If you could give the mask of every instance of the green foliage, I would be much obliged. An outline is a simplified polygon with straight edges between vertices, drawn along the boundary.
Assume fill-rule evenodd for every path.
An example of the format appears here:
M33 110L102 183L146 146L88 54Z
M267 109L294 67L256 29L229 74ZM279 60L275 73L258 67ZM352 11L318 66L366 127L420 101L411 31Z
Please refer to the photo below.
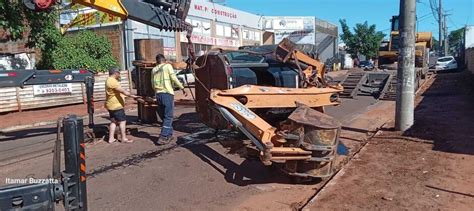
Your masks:
M24 29L23 12L24 11L21 2L23 1L18 1L0 0L0 27L4 29L9 32L7 39L13 40L17 40L22 38Z
M109 69L117 66L117 62L112 54L112 45L107 37L98 35L96 33L89 31L80 31L79 33L66 36L60 40L57 47L52 53L53 65L56 69L77 68L85 68L97 72L105 72Z
M60 32L57 25L59 20L59 12L56 8L43 11L35 11L27 9L22 3L22 0L0 0L0 28L7 30L7 39L13 41L23 39L25 32L29 32L27 39L27 47L40 49L41 53L41 58L37 65L38 69L86 68L98 72L105 72L109 67L117 66L117 62L111 54L112 48L110 41L105 37L99 36L92 32L86 31L73 36L63 36Z
M438 52L439 48L439 41L434 37L432 37L432 42L433 42L431 51L432 50Z
M385 35L381 32L376 32L376 25L368 25L367 21L362 24L357 24L354 28L354 33L351 32L345 20L341 18L340 22L342 30L341 38L348 48L348 52L354 57L358 57L358 55L364 55L368 58L376 58L377 54L381 42Z
M30 10L24 6L21 0L0 0L0 27L7 31L7 39L13 41L23 39L26 32L28 32L27 43L27 47L40 49L41 53L41 60L38 62L37 67L43 69L53 68L52 63L52 52L56 47L62 36L56 26L59 15L58 11L51 9L43 11L36 11Z
M460 45L463 41L464 37L464 32L465 28L461 28L456 30L451 31L448 37L449 46L452 47L456 47Z

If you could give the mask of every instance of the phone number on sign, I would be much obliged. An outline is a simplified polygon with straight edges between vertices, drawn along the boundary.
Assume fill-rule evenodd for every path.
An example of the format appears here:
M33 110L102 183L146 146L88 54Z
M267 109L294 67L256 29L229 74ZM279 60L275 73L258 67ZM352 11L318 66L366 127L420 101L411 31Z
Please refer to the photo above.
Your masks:
M50 94L57 93L71 93L71 91L68 87L64 87L62 88L46 88L40 89L40 94L48 94L52 93Z

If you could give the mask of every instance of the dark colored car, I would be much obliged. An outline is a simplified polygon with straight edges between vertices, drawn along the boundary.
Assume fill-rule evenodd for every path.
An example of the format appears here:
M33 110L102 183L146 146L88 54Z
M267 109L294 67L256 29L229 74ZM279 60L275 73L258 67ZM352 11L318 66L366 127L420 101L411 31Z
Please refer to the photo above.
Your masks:
M372 70L376 67L369 61L362 61L360 62L358 67L363 69L366 70Z

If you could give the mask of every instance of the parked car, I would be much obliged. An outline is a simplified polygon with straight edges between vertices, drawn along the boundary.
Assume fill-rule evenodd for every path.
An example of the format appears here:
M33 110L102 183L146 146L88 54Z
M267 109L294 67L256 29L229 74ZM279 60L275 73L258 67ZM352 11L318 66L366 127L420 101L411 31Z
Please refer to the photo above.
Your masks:
M176 75L178 79L184 86L188 86L195 83L195 78L191 70L192 69L185 69L180 71Z
M361 61L359 64L359 68L361 68L365 70L373 70L375 67L373 63L369 61Z
M458 68L457 62L453 56L444 56L446 57L442 57L438 58L437 62L436 63L436 70L457 70Z

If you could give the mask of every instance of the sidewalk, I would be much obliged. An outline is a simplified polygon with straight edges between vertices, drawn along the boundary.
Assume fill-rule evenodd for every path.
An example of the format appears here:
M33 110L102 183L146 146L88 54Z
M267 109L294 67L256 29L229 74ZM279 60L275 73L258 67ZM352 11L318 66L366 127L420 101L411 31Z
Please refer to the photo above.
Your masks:
M379 134L369 141L365 148L348 163L344 168L310 203L306 210L428 210L440 209L445 210L471 210L474 206L474 140L472 133L472 117L474 117L474 77L465 72L460 73L438 74L433 82L417 101L417 105L415 113L415 125L404 134L393 130L393 122L385 126Z
M31 110L19 112L13 112L0 115L0 132L5 132L20 129L38 126L42 126L50 124L55 124L56 120L60 117L65 116L68 114L75 114L78 116L87 116L87 106L83 104L77 104L75 105L63 106L40 109ZM94 115L103 115L108 114L106 109L104 107L104 102L102 101L100 102L95 102L95 110ZM127 105L126 109L135 109L137 106L136 102L132 100L127 100Z

